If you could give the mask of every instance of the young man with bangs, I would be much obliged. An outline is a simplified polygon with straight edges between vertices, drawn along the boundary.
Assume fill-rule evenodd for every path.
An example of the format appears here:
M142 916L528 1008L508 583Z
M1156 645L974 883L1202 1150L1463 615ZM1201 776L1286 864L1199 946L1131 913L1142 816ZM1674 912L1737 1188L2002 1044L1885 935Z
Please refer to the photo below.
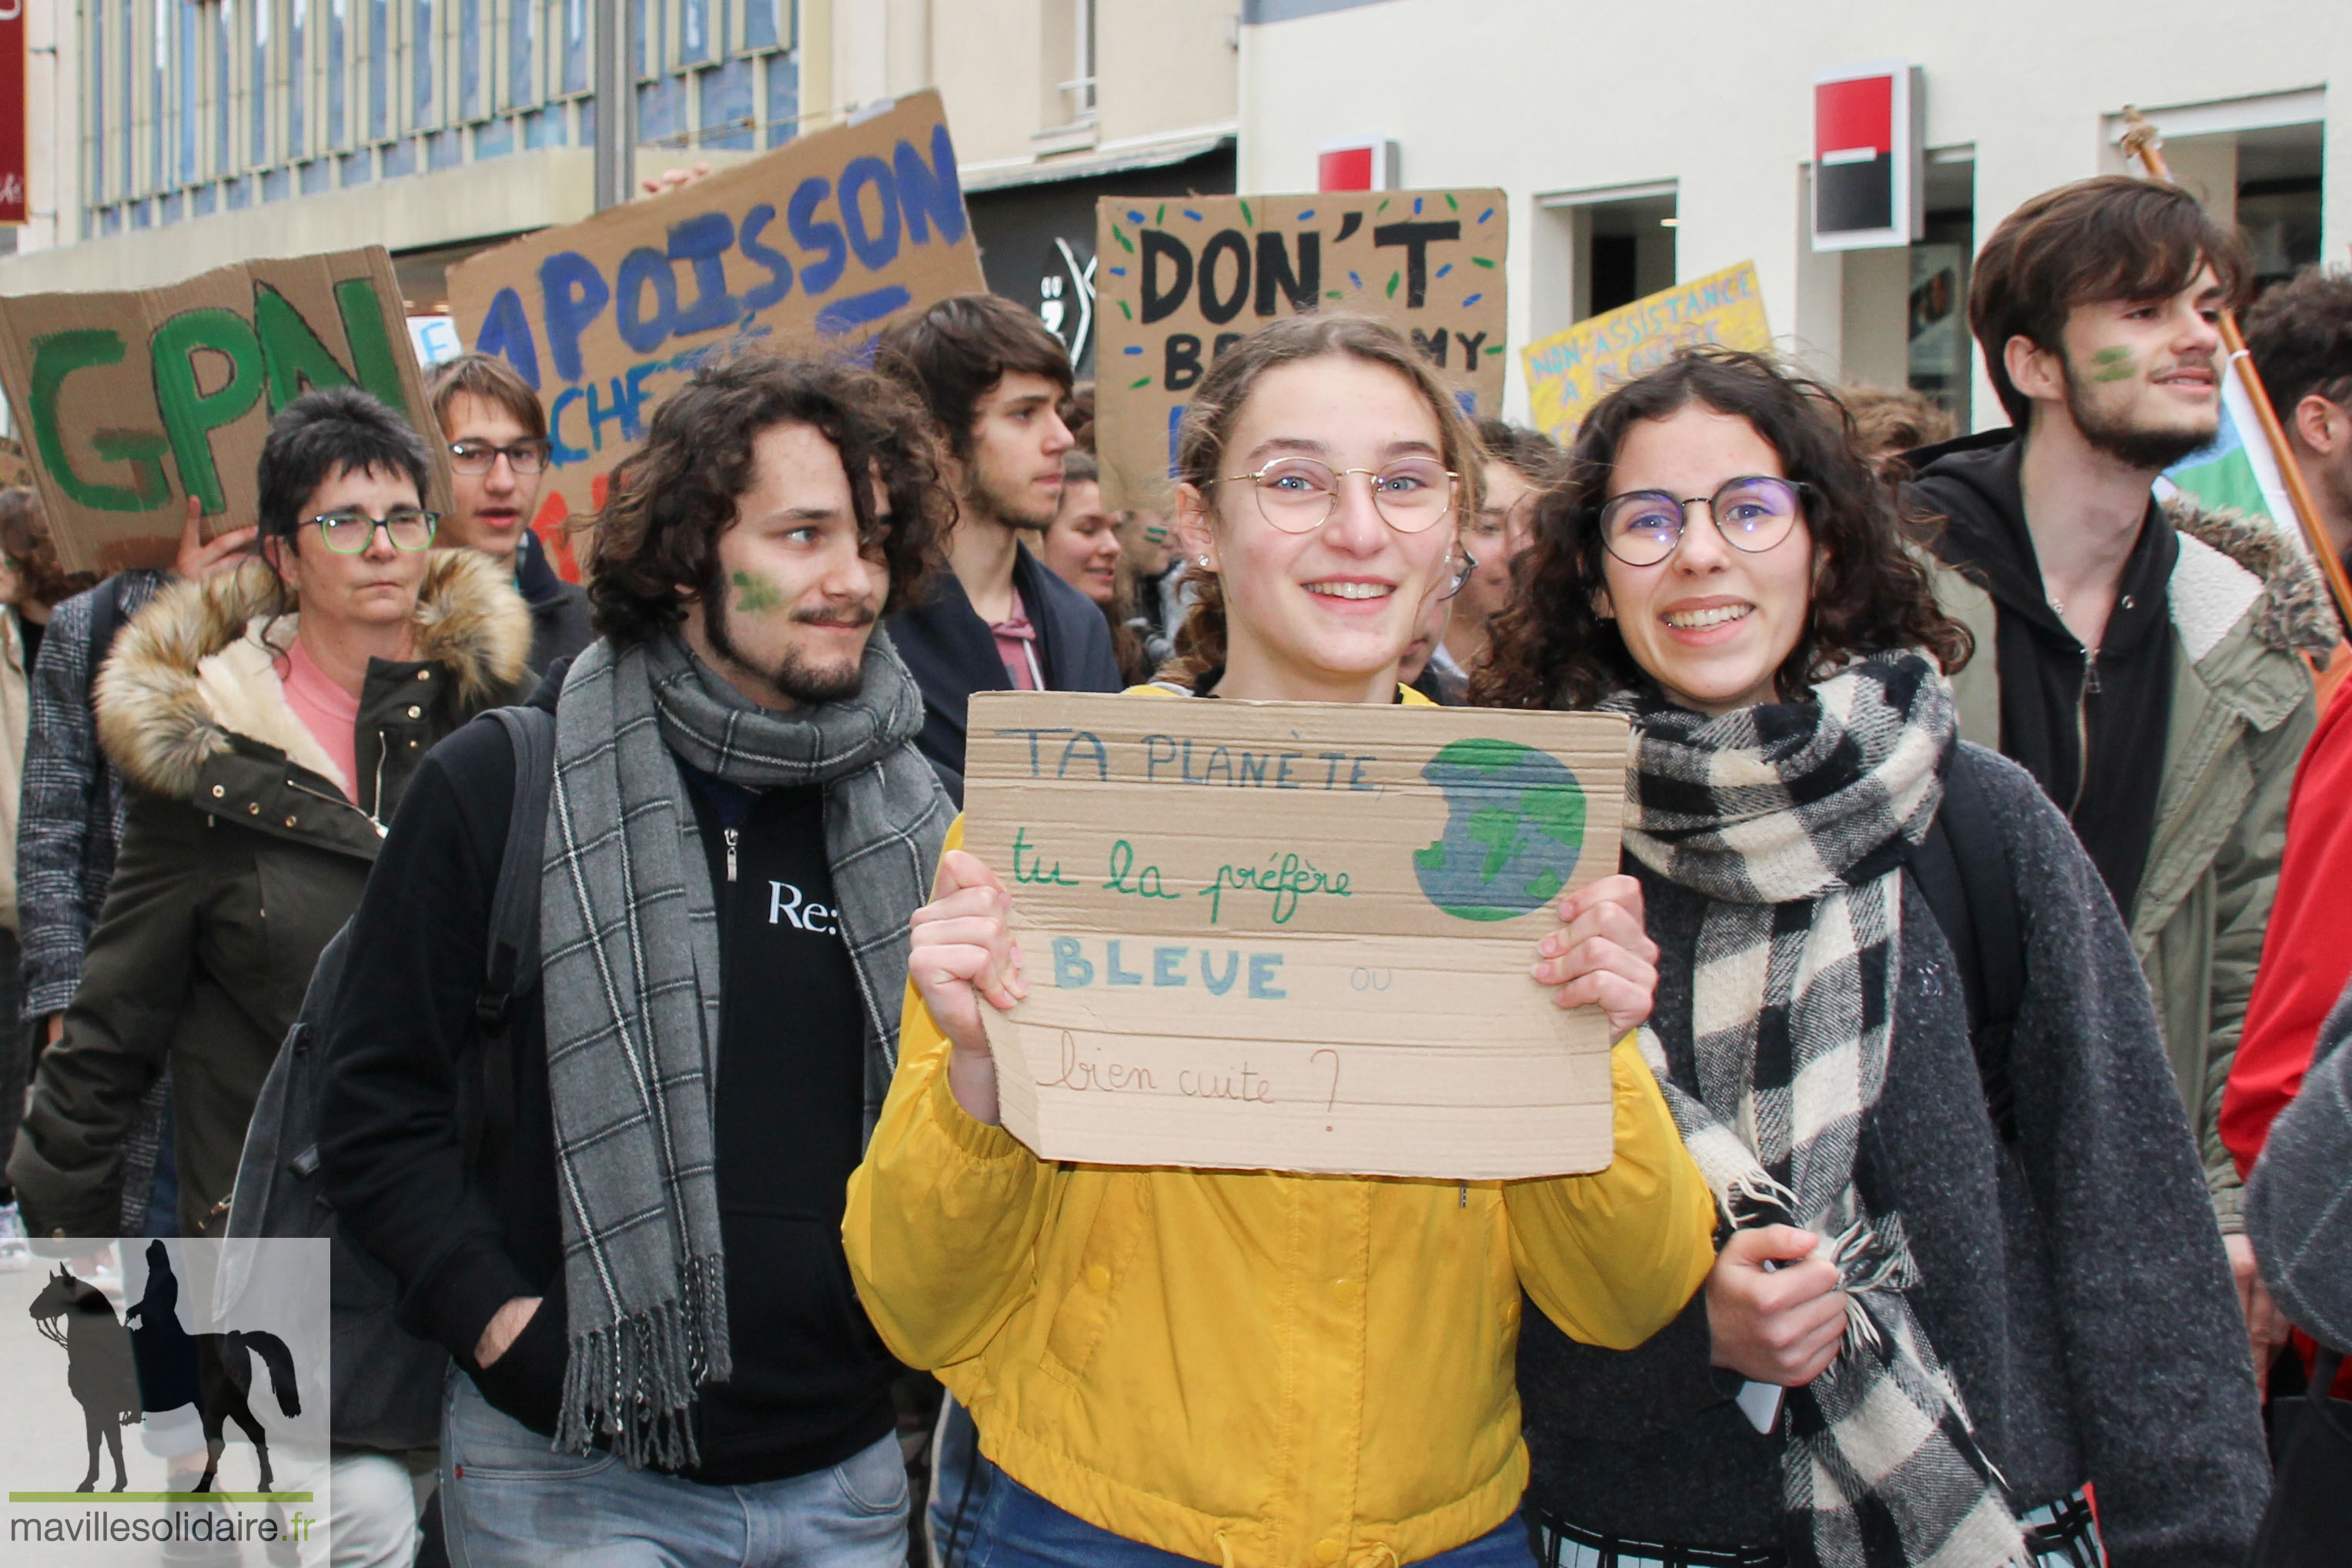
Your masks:
M896 1568L906 1560L908 1491L891 1393L898 1371L850 1290L841 1235L846 1187L892 1078L913 911L925 901L950 812L916 740L921 694L876 627L922 577L950 508L917 408L881 377L830 361L751 358L700 371L655 413L644 445L618 469L589 585L602 635L572 663L561 691L540 690L544 843L530 845L541 940L498 1006L484 954L514 812L519 748L500 722L472 725L423 760L349 930L349 960L324 1036L319 1155L343 1233L393 1270L404 1324L446 1348L456 1364L443 1414L441 1495L455 1560L479 1568L565 1561L706 1568L748 1563Z
M1074 384L1066 350L1035 319L1006 299L985 294L952 297L887 329L877 340L875 365L914 394L929 412L956 498L957 518L944 546L949 569L890 621L889 636L923 690L928 716L920 743L951 796L961 804L968 705L974 692L1003 689L1116 692L1124 686L1107 622L1098 606L1045 566L1035 554L1056 517L1063 490L1063 457L1076 444L1058 410Z
M534 631L530 666L542 674L555 661L577 654L592 638L586 590L558 576L532 528L551 451L545 413L536 393L503 360L471 350L435 367L427 378L426 397L446 445L454 478L455 507L442 525L441 543L476 549L510 567L516 589L530 607Z
M2259 1363L2282 1336L2242 1231L2240 1177L2216 1126L2278 881L2289 791L2314 717L2311 679L2299 653L2330 647L2336 637L2311 570L2268 525L2152 495L2159 475L2214 438L2220 415L2221 310L2242 298L2249 267L2241 242L2179 187L2108 175L2043 193L2003 221L1978 256L1969 322L2012 426L1912 453L1909 500L1945 520L1934 539L1945 606L1971 631L1978 653L1954 682L1964 737L1997 747L2025 767L2067 815L2123 915L2153 991L2179 1092L2198 1142Z

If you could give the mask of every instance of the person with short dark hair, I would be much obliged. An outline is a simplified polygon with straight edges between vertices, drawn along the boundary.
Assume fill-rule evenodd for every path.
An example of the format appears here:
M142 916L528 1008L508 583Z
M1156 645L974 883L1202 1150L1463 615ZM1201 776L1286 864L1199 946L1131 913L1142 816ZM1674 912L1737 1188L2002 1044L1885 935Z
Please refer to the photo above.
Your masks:
M845 1186L891 1080L913 910L923 902L950 812L916 740L925 711L916 685L877 626L929 570L951 505L919 409L881 377L833 361L752 356L701 369L654 413L644 444L615 470L591 575L599 638L538 691L552 747L543 846L532 846L541 955L490 1027L478 1015L491 907L512 824L518 752L499 722L471 725L424 760L355 916L342 990L321 1044L320 1166L343 1233L392 1270L403 1324L451 1354L440 1497L455 1560L483 1568L559 1561L896 1568L906 1560L908 1494L891 1391L898 1371L849 1288L841 1237Z
M1937 605L1929 564L1907 547L1893 494L1867 466L1832 396L1759 356L1706 349L1611 391L1579 430L1570 485L1542 500L1523 592L1472 695L1498 706L1615 711L1631 721L1624 845L1661 956L1643 1049L1716 1202L1722 1249L1700 1294L1675 1322L1627 1354L1580 1343L1528 1313L1517 1363L1533 1469L1528 1500L1548 1564L1958 1563L2054 1568L2100 1562L2234 1568L2252 1542L2267 1475L2240 1319L2190 1136L2129 939L2074 833L2022 768L1962 739L1947 674L1970 658L1970 636Z
M2314 267L2265 291L2244 313L2242 324L2246 345L2320 513L2320 519L2337 555L2352 560L2352 274Z
M928 716L921 744L953 799L961 801L968 703L974 692L1004 689L1115 692L1123 685L1103 614L1091 600L1050 571L1030 550L1054 521L1064 491L1062 459L1075 443L1058 411L1074 384L1066 350L1034 317L1006 299L985 294L952 297L886 329L877 341L875 367L913 392L924 406L945 455L945 472L956 497L957 518L944 546L948 568L890 621L889 636L923 690Z
M311 391L289 404L272 423L259 459L258 549L236 572L167 586L125 628L97 684L99 737L131 787L125 832L109 897L58 1040L41 1058L33 1101L7 1167L35 1235L103 1236L116 1232L123 1138L141 1096L169 1062L174 1078L180 1235L219 1237L255 1097L296 1014L319 952L356 904L388 821L427 748L477 711L509 698L523 675L529 614L492 565L472 552L432 550L436 517L421 506L430 463L420 438L398 415L362 392L346 387Z
M439 542L480 550L511 569L516 588L531 608L534 630L530 666L541 672L581 651L593 637L584 589L558 576L533 526L552 451L544 408L529 384L502 359L469 350L432 369L425 384L426 400L448 448L456 507L443 522Z
M2154 993L2178 1088L2197 1136L2261 1362L2280 1338L2239 1224L2241 1178L2216 1127L2275 894L2291 783L2315 720L2311 680L2300 654L2336 643L2322 590L2301 555L2264 521L2209 513L2185 496L2162 504L2150 492L2161 472L2213 439L2220 416L2221 310L2242 298L2248 269L2242 241L2177 186L2106 175L2034 196L1999 225L1976 260L1969 321L2011 426L1910 454L1909 503L1945 520L1933 538L1939 596L1975 637L1979 656L1955 682L1962 736L2020 761L2067 815L2126 920Z

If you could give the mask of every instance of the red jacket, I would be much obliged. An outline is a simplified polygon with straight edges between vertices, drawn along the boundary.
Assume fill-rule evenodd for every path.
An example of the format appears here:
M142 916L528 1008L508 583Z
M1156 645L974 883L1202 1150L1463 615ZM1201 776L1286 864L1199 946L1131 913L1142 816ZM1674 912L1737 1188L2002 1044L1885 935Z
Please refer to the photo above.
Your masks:
M2276 1116L2297 1093L2312 1055L2317 1030L2352 979L2352 921L2345 918L2346 890L2352 887L2352 700L2330 701L2307 747L2293 789L2283 862L2258 972L2220 1116L2220 1132L2242 1176L2251 1170Z

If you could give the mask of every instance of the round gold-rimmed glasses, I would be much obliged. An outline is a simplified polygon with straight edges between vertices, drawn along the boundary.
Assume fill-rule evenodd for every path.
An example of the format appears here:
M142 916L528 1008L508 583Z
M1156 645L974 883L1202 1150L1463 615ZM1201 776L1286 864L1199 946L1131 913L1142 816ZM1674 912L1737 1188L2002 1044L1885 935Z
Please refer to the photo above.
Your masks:
M1433 458L1403 458L1375 470L1361 468L1335 469L1315 458L1284 457L1270 462L1254 473L1227 476L1219 482L1252 484L1261 515L1270 525L1285 532L1306 534L1323 525L1335 508L1341 485L1349 475L1367 476L1375 509L1388 526L1401 533L1421 533L1436 525L1452 512L1457 475Z

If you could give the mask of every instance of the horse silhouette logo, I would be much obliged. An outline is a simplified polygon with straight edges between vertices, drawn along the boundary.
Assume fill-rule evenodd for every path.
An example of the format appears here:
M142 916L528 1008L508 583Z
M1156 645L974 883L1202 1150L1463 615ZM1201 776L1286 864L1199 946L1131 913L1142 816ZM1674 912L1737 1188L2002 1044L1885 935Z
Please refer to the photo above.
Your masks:
M291 1418L301 1412L292 1354L278 1335L257 1330L190 1334L181 1326L177 1310L180 1285L163 1240L156 1239L147 1248L148 1275L142 1299L118 1320L106 1294L60 1264L27 1309L41 1334L68 1352L68 1390L82 1408L88 1448L88 1471L75 1490L93 1491L100 1470L101 1439L113 1459L114 1492L127 1489L121 1429L155 1413L194 1405L200 1417L206 1445L206 1466L194 1490L212 1491L225 1444L224 1427L233 1421L253 1443L258 1458L258 1490L271 1491L273 1479L266 1430L247 1402L255 1356L266 1366L280 1413Z

